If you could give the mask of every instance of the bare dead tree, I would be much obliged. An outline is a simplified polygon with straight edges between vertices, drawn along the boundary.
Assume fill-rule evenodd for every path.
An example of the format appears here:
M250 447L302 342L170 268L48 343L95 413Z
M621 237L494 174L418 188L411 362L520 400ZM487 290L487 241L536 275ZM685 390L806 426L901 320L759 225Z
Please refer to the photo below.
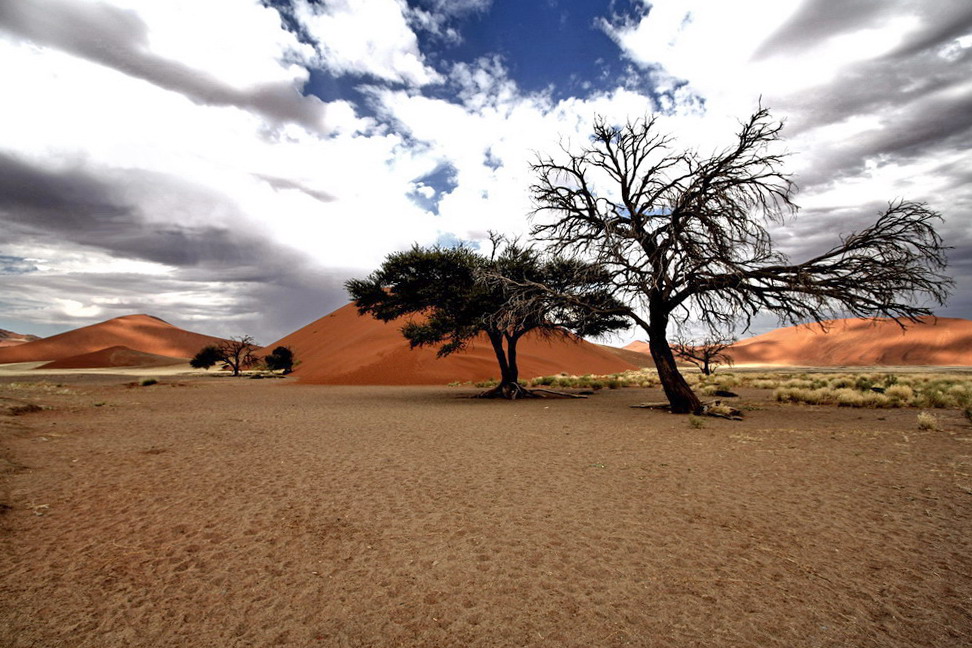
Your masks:
M700 340L692 341L678 334L671 345L674 355L679 358L697 367L706 376L711 375L718 367L723 365L732 366L733 360L726 352L736 340L735 338L715 335L711 335Z
M648 334L650 350L673 413L697 412L702 405L679 372L668 339L669 323L693 316L715 331L737 318L748 325L756 312L771 311L786 323L818 322L836 316L890 317L904 323L932 313L929 304L943 304L953 283L945 274L945 247L934 226L940 215L920 202L893 201L870 228L844 236L831 250L796 265L775 249L766 225L797 211L792 199L796 188L783 169L784 155L774 151L783 126L761 107L741 126L733 146L705 158L695 151L678 149L671 137L660 133L657 117L648 117L617 127L597 117L590 144L572 152L565 146L559 159L541 156L533 166L538 181L531 187L535 205L533 235L549 243L554 253L571 255L600 264L611 272L618 294L628 305L627 315Z
M238 376L241 370L251 366L256 361L253 352L259 348L254 342L253 338L247 334L239 337L232 337L218 344L219 360L223 362L231 368L234 376Z

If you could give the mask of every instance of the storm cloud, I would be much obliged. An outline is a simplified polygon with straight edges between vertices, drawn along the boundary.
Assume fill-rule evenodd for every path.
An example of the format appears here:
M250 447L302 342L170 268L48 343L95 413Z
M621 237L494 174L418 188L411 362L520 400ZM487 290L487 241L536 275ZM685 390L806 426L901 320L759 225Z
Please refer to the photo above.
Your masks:
M259 84L245 89L235 88L205 73L178 62L152 54L148 49L148 28L136 13L97 2L81 2L70 0L46 0L42 3L26 2L0 3L0 28L43 46L53 47L185 96L195 103L217 106L233 106L255 112L276 124L294 122L315 131L324 131L324 105L318 97L302 95L296 83Z

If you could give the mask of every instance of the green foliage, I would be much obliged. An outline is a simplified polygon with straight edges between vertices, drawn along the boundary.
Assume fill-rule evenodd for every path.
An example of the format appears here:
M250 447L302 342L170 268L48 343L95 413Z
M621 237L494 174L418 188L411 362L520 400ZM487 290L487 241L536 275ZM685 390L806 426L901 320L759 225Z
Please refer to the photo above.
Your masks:
M288 374L293 370L294 364L294 353L290 348L283 346L278 346L269 354L264 358L264 362L268 370L273 371L282 371L283 374Z
M199 369L199 368L208 370L209 368L222 361L222 353L218 347L214 345L209 345L200 350L190 361L190 366Z
M481 331L518 336L533 329L556 331L566 328L580 335L598 335L625 327L627 323L620 315L600 315L576 305L549 300L540 304L539 294L530 296L529 284L553 285L565 294L583 293L586 303L600 307L621 307L601 284L607 284L606 277L590 264L558 258L545 259L536 250L509 243L497 254L487 257L462 246L453 248L415 246L409 251L389 255L381 267L365 279L350 280L346 286L359 311L386 322L408 315L419 316L403 326L402 333L413 347L441 344L437 354L444 356L460 350Z
M413 246L410 250L389 255L380 267L366 278L347 281L346 287L359 311L386 322L411 316L400 330L412 347L438 346L437 355L441 357L460 351L478 334L485 333L491 341L501 368L501 383L516 382L517 376L514 351L519 338L532 330L548 335L565 335L567 330L582 336L595 336L625 327L624 305L615 299L607 273L595 266L575 260L546 257L534 249L508 242L499 250L500 239L494 238L494 253L488 257L463 246L453 248Z
M158 380L154 378L142 378L139 382L139 386L149 386L157 384Z

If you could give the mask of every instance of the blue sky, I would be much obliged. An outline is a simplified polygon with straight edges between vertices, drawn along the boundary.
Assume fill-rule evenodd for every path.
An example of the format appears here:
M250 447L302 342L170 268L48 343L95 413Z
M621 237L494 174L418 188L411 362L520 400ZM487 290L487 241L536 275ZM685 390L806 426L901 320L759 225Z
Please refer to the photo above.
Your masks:
M368 273L390 252L417 243L485 241L489 229L520 236L528 232L530 162L537 151L555 151L560 141L582 142L596 113L620 120L659 112L665 128L688 147L711 152L728 144L736 125L762 102L783 120L801 214L775 233L781 248L795 260L831 245L840 232L864 226L892 198L923 200L942 213L958 290L943 315L972 317L972 158L972 6L965 0L836 3L823 0L541 0L533 3L492 0L170 0L49 0L0 4L0 228L0 328L45 335L129 313L146 312L191 329L219 335L250 333L266 344L346 303L343 281Z

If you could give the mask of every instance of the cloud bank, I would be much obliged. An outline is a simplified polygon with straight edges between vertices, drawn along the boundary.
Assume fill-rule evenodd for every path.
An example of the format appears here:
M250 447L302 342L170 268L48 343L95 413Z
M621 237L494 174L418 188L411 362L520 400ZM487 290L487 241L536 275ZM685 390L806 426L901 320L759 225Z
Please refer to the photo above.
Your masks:
M530 161L564 142L583 142L595 113L620 121L659 110L678 139L705 152L727 145L736 126L761 101L784 120L802 215L777 234L782 245L795 259L830 245L837 232L864 225L891 198L924 200L943 213L959 288L946 314L972 317L972 182L972 76L972 9L966 1L865 3L675 0L638 1L617 16L606 1L598 21L582 26L610 37L625 75L587 79L525 79L504 52L467 54L473 34L503 12L487 0L268 1L217 0L168 2L54 0L0 5L0 79L6 98L0 105L0 224L8 234L0 242L0 327L47 334L122 314L144 311L203 332L221 335L250 333L266 344L344 303L343 280L369 272L386 254L417 242L484 242L489 229L523 236L528 230ZM570 17L570 3L561 1L549 29Z

